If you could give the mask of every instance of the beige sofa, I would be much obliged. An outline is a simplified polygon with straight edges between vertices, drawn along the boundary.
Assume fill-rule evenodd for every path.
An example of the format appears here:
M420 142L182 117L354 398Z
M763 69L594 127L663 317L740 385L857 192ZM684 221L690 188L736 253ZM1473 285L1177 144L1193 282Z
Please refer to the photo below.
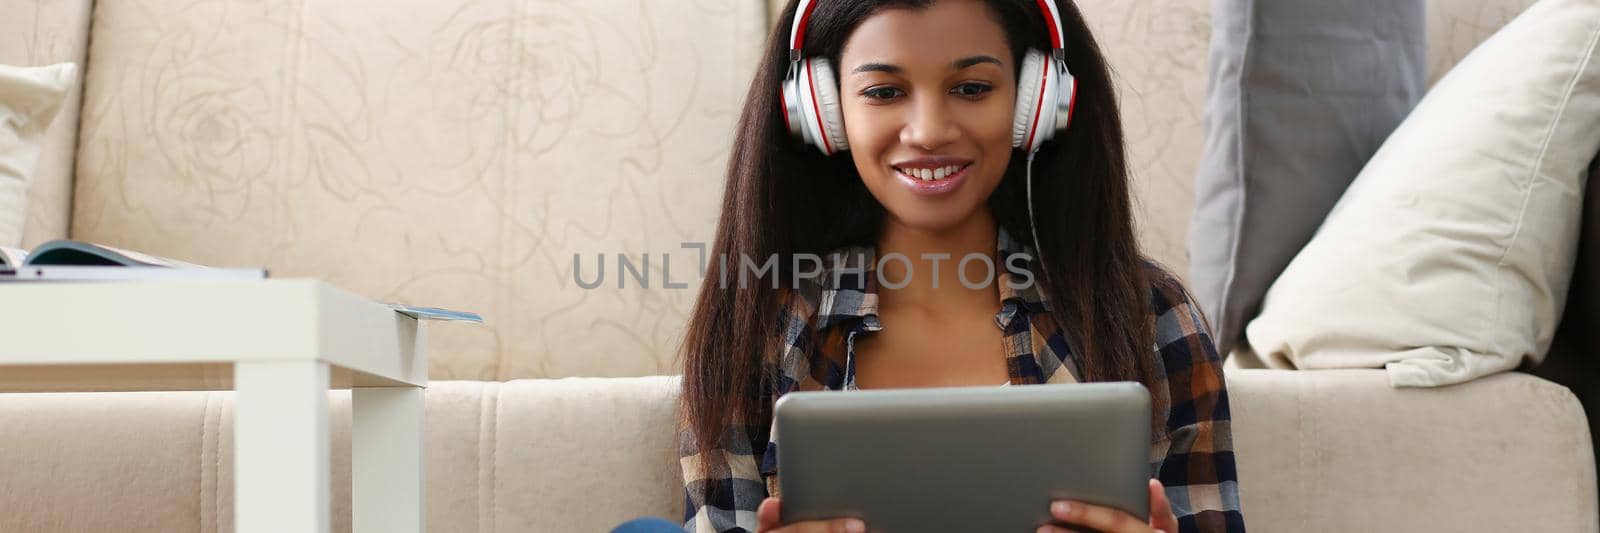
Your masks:
M773 9L753 0L639 1L350 1L328 2L0 0L0 63L86 62L85 81L55 126L32 191L27 244L69 236L217 265L266 265L278 276L317 276L371 297L477 310L490 326L434 326L427 420L427 523L432 531L594 531L642 514L677 517L682 508L673 438L674 377L639 377L674 372L674 347L694 292L653 286L580 290L572 280L574 255L650 253L680 274L693 271L694 255L680 244L710 239L733 121ZM1228 375L1246 523L1260 531L1598 531L1594 464L1584 415L1568 390L1526 374L1510 374L1436 390L1392 390L1380 370L1312 372L1241 371ZM232 527L230 395L224 391L0 396L0 531L227 531ZM1206 4L1190 0L1081 1L1120 75L1141 207L1141 237L1148 252L1180 273L1199 138L1208 28ZM1429 31L1434 79L1530 0L1432 0ZM334 392L334 528L349 529L348 392Z
M1243 507L1248 525L1256 531L1595 531L1594 474L1583 413L1565 389L1524 374L1507 374L1442 390L1391 390L1378 370L1308 372L1242 371L1229 377ZM676 518L683 508L674 437L675 377L435 382L427 392L425 518L429 531L603 531L629 518L652 515ZM0 509L0 531L231 531L232 518L230 393L219 392L0 396ZM333 523L336 531L349 531L349 393L333 392Z

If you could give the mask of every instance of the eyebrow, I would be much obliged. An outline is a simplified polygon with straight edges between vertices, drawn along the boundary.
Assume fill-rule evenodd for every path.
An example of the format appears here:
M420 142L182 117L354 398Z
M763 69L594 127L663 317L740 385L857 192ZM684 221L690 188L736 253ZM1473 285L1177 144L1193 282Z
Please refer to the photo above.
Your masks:
M954 68L958 70L985 63L990 63L998 66L1002 63L995 57L986 55L977 55L956 60L952 64ZM897 74L901 73L903 69L899 66L882 63L865 63L852 70L852 74L870 72L883 72L891 74Z

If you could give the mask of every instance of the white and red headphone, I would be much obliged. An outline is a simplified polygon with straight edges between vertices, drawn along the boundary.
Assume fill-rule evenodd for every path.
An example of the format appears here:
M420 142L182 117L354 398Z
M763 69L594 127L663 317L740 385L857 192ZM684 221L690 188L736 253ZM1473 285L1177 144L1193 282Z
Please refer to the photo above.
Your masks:
M1043 14L1050 34L1052 49L1049 55L1036 49L1028 49L1020 70L1012 135L1012 145L1031 154L1060 131L1066 130L1071 120L1078 84L1065 65L1062 30L1055 0L1036 0ZM835 73L826 57L805 58L802 51L807 25L818 0L800 0L796 10L790 42L790 67L782 88L784 119L791 133L829 155L848 150Z

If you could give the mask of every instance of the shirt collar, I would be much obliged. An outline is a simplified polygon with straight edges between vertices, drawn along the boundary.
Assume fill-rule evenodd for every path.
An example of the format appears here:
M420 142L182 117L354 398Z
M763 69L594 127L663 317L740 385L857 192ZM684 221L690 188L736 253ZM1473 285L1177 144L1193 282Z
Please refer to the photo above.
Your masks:
M1041 288L1042 277L1038 268L1039 262L1038 257L1031 247L1012 238L1002 227L997 234L997 257L1001 259L996 264L1001 301L1003 306L1008 303L1016 303L1028 308L1032 312L1048 310L1050 305Z

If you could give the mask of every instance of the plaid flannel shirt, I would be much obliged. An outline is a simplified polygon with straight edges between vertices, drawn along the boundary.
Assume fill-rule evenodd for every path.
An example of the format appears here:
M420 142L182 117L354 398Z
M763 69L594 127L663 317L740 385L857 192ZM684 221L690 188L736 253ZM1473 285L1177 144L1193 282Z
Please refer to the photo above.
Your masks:
M1143 384L1152 392L1153 423L1150 470L1164 485L1182 532L1245 531L1240 510L1228 404L1220 360L1201 315L1178 281L1157 266L1147 265L1157 340L1151 352L1160 378ZM768 374L777 377L764 384L763 402L775 402L782 394L796 390L856 390L853 342L857 335L880 331L874 249L865 246L835 252L847 260L797 290L785 289L778 327L780 348L767 357ZM765 496L778 494L777 441L771 435L770 409L766 420L729 427L719 448L709 457L702 456L692 433L680 431L680 461L685 481L685 530L690 531L756 531L756 509ZM1006 337L1003 347L1012 384L1080 382L1078 362L1048 311L1048 304L1035 282L1024 289L1013 289L1005 259L1028 251L1000 230L995 264L1003 309L994 318ZM711 478L702 477L703 462L712 461Z

